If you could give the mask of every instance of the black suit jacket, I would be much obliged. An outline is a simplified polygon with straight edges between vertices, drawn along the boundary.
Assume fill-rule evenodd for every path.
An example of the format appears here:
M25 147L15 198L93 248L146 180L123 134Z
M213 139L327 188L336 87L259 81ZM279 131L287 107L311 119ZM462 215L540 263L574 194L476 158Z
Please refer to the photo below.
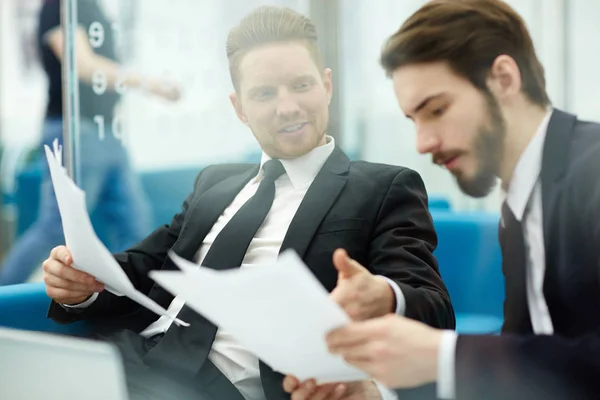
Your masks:
M600 399L600 124L579 121L575 116L555 109L549 124L543 151L541 179L544 239L546 266L543 290L554 328L554 335L534 335L530 320L525 285L506 279L505 324L501 336L481 336L459 335L455 357L456 367L455 371L457 400L494 399ZM435 398L434 384L411 391L398 391L404 398ZM502 249L505 254L509 249Z
M335 149L314 180L293 219L280 250L294 249L326 289L333 290L337 280L337 273L332 263L332 253L337 248L345 248L351 256L374 273L388 277L399 285L406 299L406 316L440 328L455 328L455 319L447 291L439 275L436 259L432 254L438 242L427 206L426 191L420 176L412 170L400 167L364 162L351 162L341 150ZM147 277L150 270L167 270L177 268L166 254L171 250L192 261L203 240L217 219L249 180L258 173L258 165L219 165L205 168L198 176L193 192L185 201L181 212L175 216L170 225L161 227L132 249L115 256L135 287L166 308L174 297ZM157 319L156 315L124 297L117 297L104 291L92 305L79 314L67 311L55 303L50 305L49 316L58 322L66 323L81 319L89 320L97 329L126 329L139 333ZM261 378L268 399L290 399L282 388L282 376L261 362Z

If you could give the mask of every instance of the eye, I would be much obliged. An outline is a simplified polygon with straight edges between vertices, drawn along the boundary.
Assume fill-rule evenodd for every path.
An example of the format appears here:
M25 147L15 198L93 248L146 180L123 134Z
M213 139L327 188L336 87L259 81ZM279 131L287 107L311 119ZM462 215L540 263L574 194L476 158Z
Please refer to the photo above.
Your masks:
M275 90L271 88L264 88L256 92L255 98L259 100L267 100L275 96Z
M310 86L309 83L305 82L300 82L302 83L295 84L293 88L294 88L295 91L303 91L308 90Z
M432 111L432 115L436 117L439 117L443 115L447 108L448 107L445 106L436 108Z

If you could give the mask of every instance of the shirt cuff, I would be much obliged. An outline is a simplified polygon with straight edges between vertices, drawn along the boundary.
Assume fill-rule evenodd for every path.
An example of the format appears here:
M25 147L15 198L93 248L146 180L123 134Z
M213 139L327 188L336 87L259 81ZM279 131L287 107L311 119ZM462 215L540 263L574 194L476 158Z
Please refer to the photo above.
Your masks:
M96 292L92 294L92 296L85 301L81 303L73 305L61 304L60 304L63 308L70 309L81 309L89 307L98 297L99 294Z
M458 336L455 331L449 330L445 330L443 333L438 354L438 369L437 392L438 399L448 400L455 399L456 395L455 390L455 353L457 338Z
M398 400L398 398L396 394L375 380L375 384L379 391L381 396L381 400Z
M396 311L395 311L397 315L404 315L406 308L406 303L404 295L401 289L397 283L390 279L384 276L380 276L385 279L394 291L396 302Z

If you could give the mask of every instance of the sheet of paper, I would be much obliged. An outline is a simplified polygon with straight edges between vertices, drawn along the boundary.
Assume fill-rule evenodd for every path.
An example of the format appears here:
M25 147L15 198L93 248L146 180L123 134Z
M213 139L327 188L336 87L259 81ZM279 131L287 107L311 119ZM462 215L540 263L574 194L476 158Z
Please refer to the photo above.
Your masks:
M341 308L330 299L326 291L294 252L289 251L282 254L275 265L223 271L216 271L198 266L172 253L171 257L182 271L152 271L149 276L171 293L182 297L190 307L235 337L243 345L278 372L294 375L301 380L315 378L319 383L330 382L352 381L368 378L364 373L347 364L343 359L328 352L325 339L327 332L334 328L347 324L350 320Z
M166 310L148 297L136 290L125 273L108 250L97 237L91 223L87 210L85 200L85 194L72 180L67 174L62 165L62 150L55 140L53 152L49 147L45 146L46 155L61 217L66 244L72 254L74 267L88 273L104 284L106 289L117 296L126 296L159 315L166 315ZM168 317L181 325L188 325L183 321Z

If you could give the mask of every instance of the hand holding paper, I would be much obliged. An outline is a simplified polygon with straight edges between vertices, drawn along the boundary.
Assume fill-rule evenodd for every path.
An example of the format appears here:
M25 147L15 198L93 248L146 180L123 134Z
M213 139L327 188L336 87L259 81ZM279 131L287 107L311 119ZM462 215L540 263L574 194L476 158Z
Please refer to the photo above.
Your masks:
M68 176L62 165L62 150L55 140L53 153L47 145L45 151L62 221L66 244L72 256L74 268L88 273L104 284L107 290L118 296L126 296L159 315L166 315L166 310L142 293L136 290L125 273L108 250L97 237L93 229L85 204L85 194ZM175 323L188 325L182 321L175 319Z
M283 253L275 265L223 271L216 271L198 266L172 253L171 257L183 271L151 271L150 276L164 288L186 300L187 305L235 337L244 346L277 371L296 376L301 380L315 378L319 383L361 380L368 378L364 373L350 366L340 357L331 355L328 351L325 339L327 332L347 324L350 320L340 307L330 299L327 292L310 272L294 252Z

